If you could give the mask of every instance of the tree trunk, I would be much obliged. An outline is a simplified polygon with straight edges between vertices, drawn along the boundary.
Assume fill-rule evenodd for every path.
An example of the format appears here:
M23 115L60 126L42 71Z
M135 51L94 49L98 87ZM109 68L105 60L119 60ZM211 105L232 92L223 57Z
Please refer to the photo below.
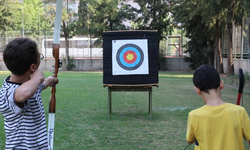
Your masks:
M233 55L232 40L232 22L231 22L227 24L227 38L228 36L227 45L227 68L228 72L227 70L228 75L234 75L234 68Z
M223 66L223 61L221 49L221 32L219 32L218 39L218 48L219 62L219 73L224 73Z
M214 65L219 73L224 73L223 68L222 52L221 51L221 31L219 27L219 21L217 18L216 23L216 38L215 45L214 60Z
M68 36L67 29L65 21L63 21L63 29L65 40L65 53L66 57L65 55L66 59L65 57L66 63L67 64L65 64L67 69L69 62L69 45Z
M249 35L248 37L249 43L250 46L250 30L249 31L248 35ZM248 29L250 29L250 25L250 23L249 21Z
M70 65L69 64L69 41L67 36L65 36L65 53L66 57L65 55L66 59L66 66Z
M219 60L218 47L218 40L216 35L215 47L214 54L214 65L215 69L219 72L220 68L219 70Z

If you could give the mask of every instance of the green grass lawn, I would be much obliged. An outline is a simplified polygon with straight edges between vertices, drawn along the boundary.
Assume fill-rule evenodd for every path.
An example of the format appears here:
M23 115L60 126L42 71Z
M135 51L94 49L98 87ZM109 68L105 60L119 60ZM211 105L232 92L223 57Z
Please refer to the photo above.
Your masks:
M55 137L54 150L85 150L89 149L102 150L134 150L138 149L149 150L183 150L187 145L185 138L187 118L188 112L196 108L201 107L204 103L194 90L192 82L192 74L184 73L159 72L159 87L153 87L152 120L148 113L148 92L112 92L112 113L108 120L108 88L103 88L103 74L97 72L93 73L83 72L60 72L58 75L60 82L57 86L56 99L57 99L55 129ZM237 85L231 85L231 78L225 78L225 86L221 93L224 101L231 103L236 103L237 95ZM3 116L0 114L0 150L4 149L5 136L3 124ZM46 89L42 94L46 115L48 118L48 110L50 95L50 89ZM244 106L250 115L250 98L249 89L244 89ZM0 71L0 85L9 73ZM44 72L46 77L52 74L49 72ZM188 150L193 149L194 145L190 145ZM237 77L232 78L237 79Z

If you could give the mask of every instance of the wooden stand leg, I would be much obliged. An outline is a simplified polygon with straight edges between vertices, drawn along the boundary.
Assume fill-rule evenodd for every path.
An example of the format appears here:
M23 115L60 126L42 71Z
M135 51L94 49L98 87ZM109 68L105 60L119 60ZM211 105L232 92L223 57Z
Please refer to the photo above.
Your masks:
M108 120L111 113L111 89L109 87L108 92Z
M148 101L149 103L148 110L150 117L151 120L152 118L152 86L109 86L108 89L108 120L110 116L110 115L112 112L112 90L113 92L118 91L138 91L149 92L149 101Z
M149 109L150 119L152 119L152 88L150 86L149 91Z

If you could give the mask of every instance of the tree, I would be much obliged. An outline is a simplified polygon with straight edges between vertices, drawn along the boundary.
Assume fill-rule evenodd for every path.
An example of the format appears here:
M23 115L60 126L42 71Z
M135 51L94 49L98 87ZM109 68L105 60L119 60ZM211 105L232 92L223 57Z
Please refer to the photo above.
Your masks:
M208 30L206 36L213 40L215 40L215 62L216 68L219 72L223 71L221 52L221 34L226 28L228 32L228 43L227 50L228 50L227 54L228 62L227 66L229 75L234 73L233 68L233 63L232 40L232 25L233 23L237 24L241 24L242 20L241 20L245 14L246 10L243 6L243 0L230 0L220 1L216 0L208 1L202 1L196 0L192 1L184 0L186 1L179 0L175 9L175 14L179 20L177 21L186 22L191 19L195 16L198 15L202 17L202 23L204 23Z
M103 31L124 30L128 29L129 28L124 25L124 21L132 19L134 16L133 12L131 12L131 6L127 4L124 4L122 0L120 0L119 4L118 1L114 0L80 0L79 6L78 11L79 9L78 17L79 15L78 24L78 31L83 34L85 35L89 35L92 37L96 37L101 38L102 36Z
M48 18L47 19L45 14L44 16L44 6L42 2L42 0L25 0L21 3L22 2L16 2L12 4L12 8L13 10L12 17L14 18L11 26L9 26L9 29L18 30L24 29L25 30L38 30L49 29L51 28Z
M72 3L76 3L73 1L69 2L71 3L63 3L62 16L62 25L61 23L62 31L63 31L61 35L61 36L65 38L65 47L66 53L65 51L66 57L65 55L66 62L66 66L68 69L69 63L69 38L72 38L76 33L76 20L77 22L76 11L75 13L72 9L68 8L68 5ZM56 0L45 0L44 2L45 6L45 10L47 14L46 14L52 24L54 25L55 16L56 12Z
M88 6L89 1L87 0L80 0L78 8L78 14L77 29L81 34L88 35L89 23L88 21L90 20L89 14L90 16L90 14Z
M30 37L34 38L34 39L39 37L41 36L37 32L33 32L39 30L47 29L50 25L48 21L44 16L44 8L43 4L41 0L24 0L23 2L8 0L1 0L0 3L0 30L4 33L5 37L3 41L2 40L0 46L3 47L9 42L11 36L14 37L20 36L20 31L19 33L20 29L22 33L22 36L26 35L25 30L32 30L32 32L28 33ZM8 31L13 30L17 32L10 32Z
M190 41L186 44L187 50L184 52L189 54L188 57L183 58L187 61L190 62L190 68L195 69L202 64L213 64L212 59L213 61L213 56L210 54L213 54L214 42L213 38L211 38L212 36L210 28L202 21L203 17L201 16L202 12L200 7L200 3L196 1L187 1L189 0L183 1L180 0L178 1L171 2L171 6L173 6L172 12L174 16L174 22L176 25L181 24L181 28L184 28L186 33L186 37L190 39Z
M222 4L222 10L224 10L226 15L227 21L227 25L226 23L227 29L227 65L228 75L233 75L234 73L234 67L233 56L232 37L233 24L237 25L241 25L242 23L242 19L247 13L247 9L245 6L246 1L242 0L227 0L222 2L225 2L223 3Z
M189 34L193 34L194 36L191 40L197 40L195 36L199 36L199 39L204 42L206 41L210 44L203 44L203 46L207 46L200 49L202 49L204 54L209 53L211 52L211 48L214 53L214 56L209 56L214 58L214 62L210 62L210 64L214 64L215 68L221 73L223 73L223 63L222 59L220 42L221 40L221 32L222 28L221 24L221 13L217 10L220 10L216 0L214 1L201 1L195 0L197 1L177 1L178 5L174 8L174 14L176 22L181 22L185 28L190 30L192 30L186 33ZM200 19L196 21L197 26L194 24L191 25L187 23L198 17L200 18ZM196 42L189 42L189 44L195 44L191 46L195 48ZM197 30L195 27L202 25L201 30ZM190 48L189 51L193 51ZM210 60L213 60L213 58L210 58ZM190 55L191 56L197 58L197 57Z
M187 44L187 49L185 52L189 54L190 57L184 57L185 61L191 62L190 63L190 67L193 69L195 69L199 67L200 65L205 64L213 64L213 58L214 50L213 52L214 44L214 40L209 39L209 36L206 35L210 33L206 32L209 31L207 26L203 23L202 22L202 17L198 15L194 16L193 15L192 19L187 22L186 35L189 39L191 39Z
M159 41L163 39L168 33L171 33L173 27L171 22L170 11L170 5L168 0L133 0L141 7L139 8L133 8L136 9L136 15L137 17L134 22L137 26L136 29L149 30L157 30L159 39Z
M8 0L1 0L0 3L0 30L4 30L8 27L6 26L10 26L12 23L12 13L13 15L12 6L12 1Z

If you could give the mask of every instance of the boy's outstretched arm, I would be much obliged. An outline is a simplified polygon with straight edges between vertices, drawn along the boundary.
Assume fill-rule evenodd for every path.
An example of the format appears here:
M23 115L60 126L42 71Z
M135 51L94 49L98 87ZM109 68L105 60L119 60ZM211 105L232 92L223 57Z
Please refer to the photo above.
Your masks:
M191 140L193 141L186 141L190 144L193 144L195 141L195 139Z
M59 80L55 77L53 75L51 76L50 76L44 80L44 85L43 90L50 86L51 87L56 84L58 84Z
M34 95L37 90L38 86L44 81L44 76L42 71L41 70L37 70L31 75L31 79L25 82L19 87L16 90L14 96L16 102L20 103L24 102L29 98Z

